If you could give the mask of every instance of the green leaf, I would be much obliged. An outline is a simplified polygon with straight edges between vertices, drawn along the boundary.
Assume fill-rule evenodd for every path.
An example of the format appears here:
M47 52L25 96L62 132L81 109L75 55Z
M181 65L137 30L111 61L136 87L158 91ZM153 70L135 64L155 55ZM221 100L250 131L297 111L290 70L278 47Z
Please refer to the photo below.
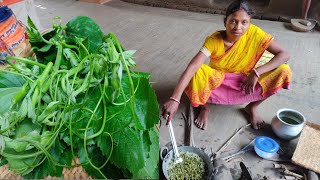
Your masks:
M55 60L56 58L56 52L54 53L51 54L51 53L48 55L42 58L45 59L46 61L50 61L50 62ZM41 53L36 53L39 54ZM54 49L56 48L52 48ZM55 50L55 51L56 51L57 50Z
M103 33L100 28L99 25L90 18L85 16L77 16L77 17L71 20L67 23L67 27L66 31L69 36L73 37L88 38L89 43L88 48L87 46L88 51L92 53L97 51L98 49L102 44L103 37Z
M0 72L0 102L7 102L2 104L0 107L0 115L1 115L5 112L7 112L12 104L12 99L21 89L25 81L22 77L14 74L4 72Z
M28 174L31 172L36 168L37 169L42 168L41 164L44 162L42 160L46 161L47 160L43 158L47 158L43 153L39 155L30 155L39 152L40 148L38 150L38 146L43 148L44 150L47 145L48 145L52 137L52 132L48 131L46 131L40 135L36 131L32 131L26 135L22 137L12 140L17 142L16 143L12 143L13 146L18 146L15 144L27 142L28 143L27 147L37 146L37 149L33 148L32 149L28 148L24 151L19 152L12 148L8 146L5 148L3 156L7 158L10 169L14 170L15 171L24 176L25 175L29 174L30 177L33 178L34 173ZM52 168L51 171L55 171L54 167L51 166L53 165L44 165L44 166ZM26 157L21 157L25 155L29 155ZM22 128L25 129L30 129L30 127L28 128ZM52 156L53 155L49 154L48 155L52 157ZM46 173L43 170L42 173Z
M81 129L81 131L78 131L79 134L84 135L84 131L83 131L86 127L88 122L92 115L92 113L82 108L86 108L92 110L90 111L94 111L101 96L101 94L97 87L95 88L91 88L88 94L85 98L84 94L77 96L77 99L83 101L83 105L84 106L79 109L75 109L73 117L74 120L72 121L73 125L72 127L75 129ZM103 108L102 103L101 103L93 117L93 120L91 121L90 128L92 128L92 132L97 133L100 129L102 124L102 120ZM88 131L86 135L89 135Z
M16 131L18 132L18 136L15 136L14 139L6 138L5 137L6 143L5 150L12 149L16 152L21 152L29 150L35 147L35 145L41 146L44 147L48 144L50 139L52 135L51 131L47 131L43 133L40 135L39 129L40 128L35 125L33 125L33 123L28 122L26 123L22 123L22 125L18 126ZM30 141L31 141L37 144L31 144ZM38 129L29 129L34 127Z
M29 174L35 167L40 161L42 157L43 156L36 156L38 157L34 157L21 159L6 157L10 168L10 170L14 170L15 171L21 175L23 176ZM27 152L24 154L28 154Z
M29 41L34 43L35 42L43 42L41 35L34 23L32 21L30 17L28 15L28 22L27 20L28 25L26 29L29 39Z
M101 171L104 175L106 177L109 179L124 179L127 177L131 177L129 176L124 176L123 170L119 168L113 164L109 161L101 170ZM101 179L105 178L100 174L102 173L99 172L88 163L87 162L86 155L83 148L81 148L78 152L80 163L83 163L82 166L88 174L89 175L97 179ZM99 167L104 164L107 159L106 158L98 148L95 148L91 146L87 148L88 155L94 165Z
M128 126L133 120L131 109L129 104L124 104L126 105L118 106L111 106L107 107L108 111L108 114L112 114L110 115L112 116L107 118L111 118L108 122L109 125L105 127L106 132L112 133L115 132L123 130L123 128L128 127ZM115 117L112 117L113 116Z
M0 88L0 102L5 102L7 103L3 103L0 107L0 115L1 115L9 110L9 109L12 104L12 99L21 89L21 87L12 87L10 88Z
M28 119L23 121L22 122L19 126L18 125L15 131L15 135L12 138L4 137L5 139L5 147L7 151L8 147L10 149L12 149L17 152L22 152L34 148L34 146L23 140L22 139L22 138L26 138L31 139L35 141L40 141L40 133L41 127L33 123Z
M64 57L65 55L66 60L70 61L70 63L72 66L73 67L78 66L79 62L79 58L77 54L75 53L77 52L75 52L69 48L64 48L63 51Z
M4 136L3 139L4 137L5 143L5 149L12 149L17 152L23 152L30 149L31 148L33 148L33 146L30 146L28 142L21 141L12 139L9 138Z
M137 51L133 50L127 50L129 51L124 51L123 54L125 61L127 65L128 66L130 67L136 65L136 64L133 60L133 54Z
M0 158L0 167L7 164L8 163L6 159L4 158Z
M134 83L135 89L136 87L134 98L134 114L135 118L131 122L131 126L138 127L143 127L143 129L148 129L152 127L159 122L159 108L156 95L149 82L148 73L136 73L131 75ZM129 102L126 107L127 109L122 112L117 118L123 121L129 122L133 116L130 107ZM126 95L130 95L130 87L128 75L124 74L122 80L122 86ZM125 100L120 96L116 102L122 102ZM119 108L121 107L109 107L112 108ZM116 111L112 111L113 113ZM129 96L126 97L129 98Z
M37 51L44 52L45 52L49 51L49 50L52 46L52 44L46 44Z
M28 102L27 98L24 98L21 104L18 112L18 116L22 118L26 117L26 116L28 112Z
M40 122L41 122L50 117L51 114L56 113L57 113L57 109L58 105L62 104L58 101L53 101L55 102L51 102L44 108L43 109L43 110L41 114L40 116L39 114L37 121Z
M18 87L21 87L25 82L24 78L21 77L21 76L6 72L0 72L0 88Z
M123 54L125 59L133 58L132 57L135 52L136 54L136 50L126 50L128 51L124 51Z
M141 168L145 167L145 162L147 157L147 153L145 152L142 140L140 137L140 133L133 130L133 129L129 128L125 128L125 129L114 134L113 133L114 144L114 148L111 160L115 165L123 169L127 169L134 174L134 173L138 172ZM134 166L133 164L134 161Z
M104 134L103 134L97 137L97 145L100 149L103 155L107 157L110 155L112 148L112 142L110 138L111 137Z
M32 100L31 100L30 96L28 96L24 98L27 99L28 107L28 115L27 113L28 117L28 118L32 119L33 122L35 122L36 118L35 108L32 104Z
M61 177L62 171L62 167L60 167L52 166L54 165L47 160L49 159L47 159L40 165L39 165L35 168L29 173L24 176L25 179L42 179L50 175L50 172L55 171L56 171L58 168L60 172L60 176L56 175L54 176L59 177Z
M72 154L70 150L71 149L66 149L65 145L61 144L61 142L60 141L56 141L50 149L50 153L55 161L54 163L53 163L47 159L39 166L34 169L29 175L24 177L30 179L42 179L49 176L58 177L62 177L63 167L61 166L57 166L55 163L69 167L71 166L72 158Z
M38 124L34 124L28 119L24 120L16 129L14 137L13 135L14 140L15 138L19 138L24 137L30 135L31 132L35 133L36 131L36 134L40 134L41 126L37 125Z
M144 123L142 124L148 129L152 127L159 122L159 108L157 98L154 91L149 82L149 79L147 79L141 76L140 78L139 87L137 91L136 92L134 100L135 100L135 106L134 110L137 115L138 116L140 121Z
M132 129L124 126L131 121L131 124L134 128L136 123L139 123L146 129L153 128L158 121L159 111L157 100L154 91L150 85L149 80L149 74L143 73L133 74L132 75L135 87L138 86L134 97L134 112L131 111L130 103L120 106L111 106L107 107L110 114L117 115L108 122L108 125L105 130L111 133L113 132L114 148L112 156L112 161L119 167L123 168L127 167L130 172L137 178L152 177L158 177L158 168L159 163L158 154L159 144L158 146L159 138L157 133L152 129L151 132L145 131L143 133L140 131L135 131ZM128 76L124 74L122 84L126 95L130 93ZM141 166L129 167L128 161L136 162ZM143 153L141 154L137 154L135 160L133 155L138 151ZM99 148L105 149L107 154L106 144L104 144L104 148ZM124 101L124 99L119 98L118 102ZM129 154L133 154L131 157L125 157ZM132 120L135 115L136 121Z
M151 146L149 148L150 150L148 154L148 158L146 159L145 166L141 169L140 169L138 173L133 174L133 178L136 179L159 179L159 134L155 127L149 130L151 131L146 132L149 134L146 137L145 135L144 141L146 138L147 143ZM149 140L151 140L151 143L149 144Z
M37 28L31 19L29 15L28 17L28 21L27 19L28 27L33 28L37 30Z
M55 60L57 52L56 46L50 43L43 42L43 40L41 39L38 40L30 41L31 46L35 53L38 61L42 63L47 63L47 61L51 61ZM55 38L56 34L56 33L55 29L51 30L52 31L47 32L41 36L42 35L35 35L40 37L37 38L43 38L44 39L50 42L50 40ZM28 34L28 35L33 33L27 30Z

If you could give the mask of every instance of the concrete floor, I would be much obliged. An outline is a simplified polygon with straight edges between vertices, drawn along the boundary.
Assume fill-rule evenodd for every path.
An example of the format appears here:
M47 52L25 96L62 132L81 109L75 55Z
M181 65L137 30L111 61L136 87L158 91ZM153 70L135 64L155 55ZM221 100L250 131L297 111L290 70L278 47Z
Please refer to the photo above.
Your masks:
M93 18L106 33L112 31L116 34L125 48L137 50L135 57L139 70L151 72L153 86L156 91L160 105L170 96L180 75L186 67L191 58L198 52L206 36L217 30L223 29L223 16L217 15L188 12L176 10L144 6L126 3L118 0L114 0L104 5L93 4L70 0L35 0L36 8L42 27L50 28L53 16L60 16L64 23L76 16L83 15ZM292 32L290 25L279 22L253 20L253 23L259 26L272 35L292 54L289 63L293 72L291 90L284 90L265 101L258 110L269 125L278 108L292 108L298 110L304 114L308 121L320 124L320 84L319 80L320 48L320 33L316 31L305 33ZM241 127L247 123L245 118L239 110L243 105L226 106L222 105L212 105L208 129L204 131L194 128L194 139L197 147L206 147L206 152L215 151L233 134L235 129ZM237 151L257 135L268 135L280 142L283 148L293 152L297 139L290 142L280 141L272 132L270 125L262 131L254 131L249 127L234 139L224 155ZM266 175L273 177L280 176L271 169L273 163L258 158L253 151L242 156L229 165L233 168L238 166L238 161L242 159L250 169L255 179L261 179ZM189 105L187 98L183 96L179 111L174 118L173 123L178 144L183 144L185 123L181 115ZM169 142L169 133L163 121L160 131L160 145L163 146Z

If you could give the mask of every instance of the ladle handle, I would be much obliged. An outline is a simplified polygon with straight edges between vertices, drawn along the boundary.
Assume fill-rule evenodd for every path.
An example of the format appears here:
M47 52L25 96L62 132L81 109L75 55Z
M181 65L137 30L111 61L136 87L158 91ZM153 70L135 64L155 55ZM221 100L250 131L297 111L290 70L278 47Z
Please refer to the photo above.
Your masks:
M179 153L177 148L177 144L176 143L174 134L172 124L170 120L169 125L169 129L171 141L173 146L173 150L175 155L175 157L179 157Z

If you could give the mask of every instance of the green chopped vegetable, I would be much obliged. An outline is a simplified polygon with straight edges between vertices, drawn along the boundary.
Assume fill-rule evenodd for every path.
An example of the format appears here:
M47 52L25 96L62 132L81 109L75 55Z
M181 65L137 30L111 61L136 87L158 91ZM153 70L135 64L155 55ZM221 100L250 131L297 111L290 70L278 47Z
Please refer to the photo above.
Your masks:
M206 165L202 158L198 155L194 153L187 152L183 152L179 154L183 160L183 162L179 163L175 163L173 158L173 160L169 164L168 171L169 179L172 180L190 179L195 180L201 180L208 176L207 174L208 172Z

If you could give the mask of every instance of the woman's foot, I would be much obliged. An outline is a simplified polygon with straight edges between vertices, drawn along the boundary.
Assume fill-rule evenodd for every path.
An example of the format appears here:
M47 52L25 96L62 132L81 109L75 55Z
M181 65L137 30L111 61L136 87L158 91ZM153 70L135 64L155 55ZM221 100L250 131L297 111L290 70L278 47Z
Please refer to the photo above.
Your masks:
M247 114L249 118L249 123L251 123L252 128L257 129L255 130L262 129L265 125L265 124L264 120L260 117L258 113L257 114L256 106L253 106L251 103L247 105L244 109L244 110Z
M202 106L201 107L200 114L198 116L194 121L194 124L199 128L203 130L205 130L207 127L209 112L210 112L210 108L206 105Z

